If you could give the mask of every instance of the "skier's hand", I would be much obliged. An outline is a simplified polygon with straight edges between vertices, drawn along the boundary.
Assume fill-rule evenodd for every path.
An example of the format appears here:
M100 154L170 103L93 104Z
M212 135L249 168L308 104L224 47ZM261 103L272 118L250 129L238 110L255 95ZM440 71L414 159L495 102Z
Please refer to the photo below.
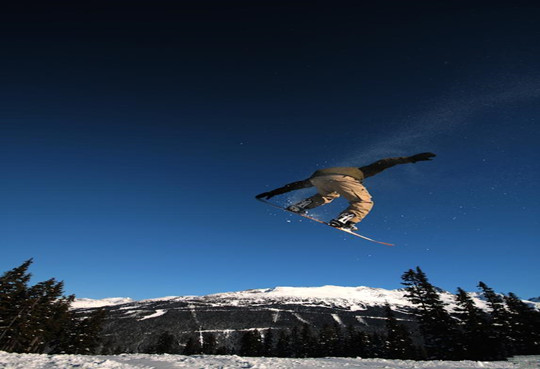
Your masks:
M269 192L266 192L256 195L257 200L258 199L265 198L267 200L276 195L272 193L272 191Z
M428 161L432 160L432 158L436 156L436 154L428 152L426 153L422 153L414 155L409 157L409 159L411 163L415 163L418 161Z

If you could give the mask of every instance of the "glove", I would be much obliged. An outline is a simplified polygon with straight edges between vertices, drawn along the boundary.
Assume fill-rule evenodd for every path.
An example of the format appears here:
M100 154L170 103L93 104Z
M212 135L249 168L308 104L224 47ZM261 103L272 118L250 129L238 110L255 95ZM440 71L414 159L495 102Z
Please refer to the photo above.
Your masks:
M432 160L432 158L436 156L436 154L428 152L426 153L422 153L414 155L409 157L409 161L412 163L416 163L418 161L428 161Z
M266 201L276 195L272 193L272 191L270 192L266 192L256 195L256 197L257 199L266 198Z

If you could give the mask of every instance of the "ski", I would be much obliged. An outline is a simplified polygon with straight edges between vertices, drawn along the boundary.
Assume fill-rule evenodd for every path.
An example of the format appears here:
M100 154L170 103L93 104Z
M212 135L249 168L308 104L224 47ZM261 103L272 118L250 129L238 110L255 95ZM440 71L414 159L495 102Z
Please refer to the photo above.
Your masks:
M302 217L328 226L336 230L341 231L368 241L388 246L396 246L393 244L375 240L352 231L347 230L340 228L334 227L326 222L308 215L294 212L287 209L281 206L266 200L258 198L258 200L266 204L290 213L298 215Z

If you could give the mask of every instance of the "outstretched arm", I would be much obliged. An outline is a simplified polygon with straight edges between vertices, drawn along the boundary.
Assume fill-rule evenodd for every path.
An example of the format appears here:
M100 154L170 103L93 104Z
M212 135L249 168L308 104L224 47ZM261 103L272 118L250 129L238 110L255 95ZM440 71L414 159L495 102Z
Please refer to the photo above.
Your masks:
M418 161L428 161L437 155L427 152L429 153L422 153L407 157L398 157L383 159L366 166L358 168L363 172L365 178L370 177L398 164L412 163L416 163Z
M304 180L300 181L294 182L268 192L262 193L255 196L259 199L264 198L269 199L274 196L289 192L295 190L311 187L313 186L309 180Z

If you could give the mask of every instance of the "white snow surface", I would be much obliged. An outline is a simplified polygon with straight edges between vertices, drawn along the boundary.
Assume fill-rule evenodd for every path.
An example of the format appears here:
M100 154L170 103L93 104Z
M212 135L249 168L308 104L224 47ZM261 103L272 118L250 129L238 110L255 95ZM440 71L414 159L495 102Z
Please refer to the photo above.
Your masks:
M358 369L471 369L479 368L492 369L527 369L538 368L540 357L519 357L507 362L445 361L411 361L376 359L344 358L318 358L314 359L278 358L261 358L230 356L192 356L168 355L127 354L112 356L55 355L18 354L0 352L0 369L71 369L75 368L84 369L178 369L182 368L205 369L238 369L242 368L263 369L341 369L345 368Z
M72 303L71 307L75 309L92 308L97 308L101 307L125 304L133 302L134 300L130 298L117 297L115 298L107 298L98 300L86 298L76 298L74 302Z
M301 303L305 305L330 306L356 311L364 310L368 306L382 306L388 303L394 308L407 307L413 307L405 296L405 291L401 289L391 290L359 286L360 287L347 287L327 285L320 287L278 287L266 289L256 289L237 292L220 293L203 296L167 297L137 301L127 298L115 298L99 300L83 299L76 299L72 308L90 308L126 304L125 309L134 309L134 304L148 302L181 300L188 301L196 301L208 303L218 306L222 305L251 306L273 302L284 304L292 304ZM441 299L448 304L450 309L455 308L455 299L453 294L446 292L442 292ZM487 309L487 305L479 293L470 293L477 306L483 309ZM528 302L540 310L540 302Z
M347 287L329 285L320 287L277 287L270 289L258 289L239 292L223 293L211 295L207 297L216 297L224 299L230 299L249 300L254 301L271 299L278 300L282 299L294 301L304 301L308 300L317 301L331 300L358 301L371 305L383 305L387 302L391 304L410 305L404 297L404 291L400 290L387 290L378 288L362 287Z
M149 319L155 318L164 315L167 311L168 310L159 309L155 311L156 312L152 314L138 319L139 321Z

